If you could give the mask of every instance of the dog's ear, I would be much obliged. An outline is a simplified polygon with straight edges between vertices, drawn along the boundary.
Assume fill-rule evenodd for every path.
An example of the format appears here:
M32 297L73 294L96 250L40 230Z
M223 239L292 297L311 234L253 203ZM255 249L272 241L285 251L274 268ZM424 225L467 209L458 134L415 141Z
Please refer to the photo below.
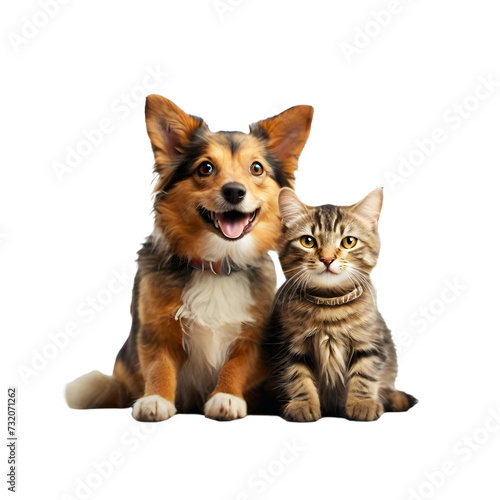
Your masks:
M147 131L151 142L155 158L155 170L162 176L167 178L173 173L171 167L172 161L180 154L184 153L192 137L194 130L201 127L207 127L202 119L187 114L171 101L159 95L152 95L146 97L146 106L145 110Z
M295 179L295 172L298 167L298 159L304 147L309 135L314 110L312 106L300 105L291 108L275 116L250 125L250 131L252 134L267 140L267 147L270 153L280 162L287 186L292 187Z

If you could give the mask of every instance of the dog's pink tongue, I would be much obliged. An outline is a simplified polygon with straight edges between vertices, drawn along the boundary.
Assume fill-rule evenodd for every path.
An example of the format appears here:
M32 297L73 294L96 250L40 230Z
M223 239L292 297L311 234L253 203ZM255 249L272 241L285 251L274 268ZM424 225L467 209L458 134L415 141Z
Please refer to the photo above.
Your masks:
M229 217L222 213L218 213L216 216L220 228L226 237L231 238L238 238L243 232L248 222L248 217L243 217L239 218Z

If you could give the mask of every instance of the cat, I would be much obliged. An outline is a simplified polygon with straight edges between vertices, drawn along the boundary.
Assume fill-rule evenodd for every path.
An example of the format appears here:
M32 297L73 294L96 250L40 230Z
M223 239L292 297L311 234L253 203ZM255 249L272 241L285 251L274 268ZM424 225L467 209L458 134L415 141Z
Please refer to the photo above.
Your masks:
M357 204L350 206L325 205L316 207L304 205L292 189L284 188L280 191L279 202L283 233L279 258L286 280L276 295L264 342L271 367L271 381L284 418L291 421L314 421L323 416L340 416L351 420L372 421L377 419L386 411L406 411L418 401L412 396L394 388L397 371L396 353L390 332L377 308L375 291L369 275L376 264L380 246L377 227L383 199L383 189L375 189Z

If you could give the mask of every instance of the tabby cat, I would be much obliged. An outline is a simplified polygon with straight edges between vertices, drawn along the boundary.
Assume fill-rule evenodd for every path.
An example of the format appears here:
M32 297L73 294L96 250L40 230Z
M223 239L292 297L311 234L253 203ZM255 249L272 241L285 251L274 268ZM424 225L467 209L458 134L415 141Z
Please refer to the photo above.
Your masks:
M370 279L370 273L376 264L380 245L377 227L383 199L382 189L375 189L356 205L311 207L303 204L291 189L283 188L280 193L279 204L282 220L283 240L279 258L287 280L277 293L266 337L266 348L270 356L273 386L277 391L283 417L293 421L314 421L323 416L341 416L353 420L370 421L378 419L384 411L406 411L418 401L414 397L394 388L397 371L396 353L390 332L377 308L375 291Z

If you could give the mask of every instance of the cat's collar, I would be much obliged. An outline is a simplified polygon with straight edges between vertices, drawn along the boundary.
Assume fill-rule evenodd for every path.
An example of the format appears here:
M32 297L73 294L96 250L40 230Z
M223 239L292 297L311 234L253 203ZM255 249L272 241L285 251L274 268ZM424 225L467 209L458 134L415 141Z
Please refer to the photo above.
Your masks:
M233 272L237 272L243 269L237 265L231 260L231 261L227 258L217 262L195 259L191 259L188 263L192 268L203 271L208 270L217 275L229 275Z
M305 299L309 301L318 305L326 305L333 306L346 304L353 301L361 296L363 292L363 289L359 284L353 291L345 295L338 297L320 297L311 295L306 292L304 294Z

